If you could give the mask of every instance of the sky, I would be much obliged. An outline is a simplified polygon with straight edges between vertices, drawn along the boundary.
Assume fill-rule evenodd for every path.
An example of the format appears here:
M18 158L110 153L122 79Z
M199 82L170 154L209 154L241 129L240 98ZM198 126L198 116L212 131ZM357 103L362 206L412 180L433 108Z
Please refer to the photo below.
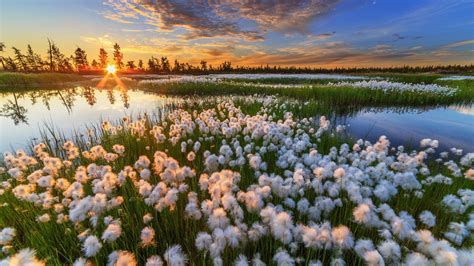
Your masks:
M77 47L87 50L89 62L98 58L99 47L111 51L114 43L119 43L125 56L124 61L142 59L146 60L152 56L164 56L193 64L205 60L210 64L216 65L224 61L231 61L233 65L267 65L325 67L350 67L451 64L474 64L474 0L278 0L249 0L245 1L227 0L110 0L104 1L82 0L0 0L0 41L7 45L6 56L12 53L11 45L26 51L27 44L31 44L35 51L45 54L47 47L47 38L51 39L67 54L72 54Z

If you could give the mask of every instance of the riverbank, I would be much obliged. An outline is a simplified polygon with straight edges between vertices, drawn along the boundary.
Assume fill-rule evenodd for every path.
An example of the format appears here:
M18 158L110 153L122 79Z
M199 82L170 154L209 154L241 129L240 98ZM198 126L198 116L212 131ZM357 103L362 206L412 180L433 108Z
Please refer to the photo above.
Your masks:
M54 73L20 73L4 72L0 72L0 87L16 87L14 88L25 86L37 86L54 84L70 82L80 82L89 80L89 79L80 75L76 74Z

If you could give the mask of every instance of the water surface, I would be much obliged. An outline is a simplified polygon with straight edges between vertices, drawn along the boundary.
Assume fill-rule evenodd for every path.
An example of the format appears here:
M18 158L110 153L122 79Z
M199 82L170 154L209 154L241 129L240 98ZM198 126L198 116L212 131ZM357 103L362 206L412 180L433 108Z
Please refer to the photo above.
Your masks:
M40 129L44 129L46 125L54 125L55 129L70 136L74 131L84 131L87 126L94 125L103 120L109 120L114 121L123 117L147 112L151 113L160 109L174 99L136 90L101 90L93 88L77 87L66 89L29 91L14 93L0 93L0 151L8 150L25 147L32 138L38 138Z
M468 106L461 107L457 106L452 106L450 107L441 107L430 109L424 109L414 108L406 109L402 112L393 108L384 108L376 110L363 110L356 115L345 119L345 122L349 124L347 131L356 137L365 138L373 141L382 135L386 135L391 141L393 145L404 145L413 148L418 148L421 139L426 138L437 139L440 143L440 151L446 150L455 147L470 152L474 151L474 106Z
M137 114L144 112L152 113L162 108L169 103L177 101L179 98L172 98L138 90L127 90L97 89L90 87L77 87L49 90L33 90L18 92L0 92L0 151L10 150L25 147L31 139L39 137L39 129L44 128L45 124L54 124L56 129L69 135L76 131L84 130L86 125L93 125L103 120L116 120L125 116ZM474 106L452 106L432 108L379 108L375 109L367 108L347 116L336 117L335 123L348 124L347 131L357 138L366 138L371 141L377 140L380 135L386 135L391 140L393 145L409 145L413 148L417 148L420 140L424 138L439 139L441 151L454 147L461 148L465 151L474 152Z

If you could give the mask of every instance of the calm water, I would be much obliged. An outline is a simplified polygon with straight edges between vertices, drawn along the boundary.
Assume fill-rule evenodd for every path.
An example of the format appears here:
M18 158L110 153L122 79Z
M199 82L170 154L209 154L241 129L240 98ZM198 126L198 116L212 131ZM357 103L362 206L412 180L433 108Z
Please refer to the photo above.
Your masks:
M139 114L143 112L152 112L164 107L175 99L133 90L122 91L118 90L102 90L79 87L73 89L34 91L15 93L6 93L0 94L0 150L5 151L23 147L28 144L28 140L39 137L39 129L49 125L54 125L55 129L70 135L75 131L84 131L86 126L96 124L102 120L109 120L114 121L125 116Z
M0 150L4 151L24 147L30 139L39 136L39 128L44 128L45 123L50 124L54 123L55 128L67 134L71 134L75 130L84 130L85 125L91 125L103 120L115 120L127 115L138 114L145 111L151 113L172 102L177 101L177 98L169 98L137 90L101 90L80 87L71 89L26 91L17 93L0 93ZM474 151L474 106L429 109L407 109L403 110L391 109L364 110L350 117L338 117L335 122L342 124L348 124L347 131L358 138L366 138L372 141L376 140L381 134L389 137L394 145L411 145L414 149L422 138L438 139L442 150L454 147L462 148L466 151Z
M385 109L359 112L356 116L344 119L348 125L347 129L351 134L361 138L366 138L373 141L382 135L386 135L394 145L407 145L413 148L418 148L421 139L426 138L437 139L440 143L440 151L446 150L453 147L460 148L467 152L474 152L474 106L464 107L457 107L453 106L446 108L437 108L429 110L412 109L401 112L391 109Z

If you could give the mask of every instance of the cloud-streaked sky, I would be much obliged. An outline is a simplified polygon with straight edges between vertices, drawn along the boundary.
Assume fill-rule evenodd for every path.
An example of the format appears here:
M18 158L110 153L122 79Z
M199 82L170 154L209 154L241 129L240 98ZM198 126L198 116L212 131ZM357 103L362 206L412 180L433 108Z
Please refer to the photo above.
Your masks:
M196 64L203 58L213 65L228 59L238 65L255 65L266 64L287 66L291 65L325 67L348 66L391 66L395 65L466 64L474 63L474 0L268 0L237 1L233 0L169 0L165 1L153 0L0 0L0 41L5 42L9 48L13 45L26 51L26 45L30 43L37 52L45 53L48 37L54 40L65 53L71 54L78 45L87 51L89 61L97 57L100 46L110 50L114 42L119 42L127 60L145 59L151 56L163 56Z

